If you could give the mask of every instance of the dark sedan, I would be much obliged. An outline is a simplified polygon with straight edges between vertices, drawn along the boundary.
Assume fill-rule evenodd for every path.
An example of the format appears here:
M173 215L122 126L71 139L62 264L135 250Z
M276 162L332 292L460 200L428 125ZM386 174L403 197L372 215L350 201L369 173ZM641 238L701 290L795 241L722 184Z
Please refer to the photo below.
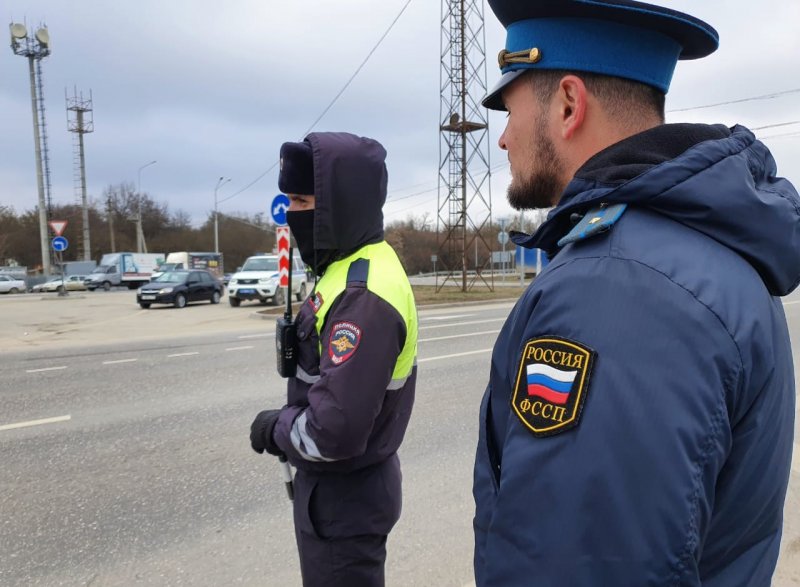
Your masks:
M193 270L191 271L172 271L164 273L155 278L150 282L140 287L137 293L137 303L143 308L147 309L153 304L171 304L178 308L184 308L188 302L203 301L209 301L213 304L218 304L223 293L223 286L210 272L202 270Z

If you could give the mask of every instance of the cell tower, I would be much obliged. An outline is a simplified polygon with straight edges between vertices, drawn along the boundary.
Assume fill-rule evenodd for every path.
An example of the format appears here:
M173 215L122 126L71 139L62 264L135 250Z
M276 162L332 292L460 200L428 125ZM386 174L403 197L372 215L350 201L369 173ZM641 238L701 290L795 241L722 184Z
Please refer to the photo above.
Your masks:
M42 257L42 267L44 274L50 275L51 261L48 234L47 217L52 205L49 166L49 155L47 140L41 61L50 54L50 38L46 27L42 26L37 29L33 36L29 35L25 25L13 22L10 27L12 49L15 54L28 58L34 130L34 141L36 160L40 238Z
M493 277L490 271L487 280L483 273L484 268L491 265L491 249L482 232L491 225L490 152L487 111L479 104L487 92L483 0L441 0L440 141L438 205L438 227L439 240L437 257L444 269L441 284L437 273L437 292L450 280L461 286L462 292L471 289L479 279L493 291ZM475 273L468 279L469 267L474 267ZM470 261L474 249L474 266Z
M83 261L91 261L89 214L86 185L84 145L83 135L94 131L93 119L92 96L90 89L88 100L84 100L83 94L78 94L75 88L73 96L69 97L65 91L65 96L67 107L67 114L68 130L74 134L73 147L73 160L74 170L73 175L75 192L82 208L83 232L82 230Z

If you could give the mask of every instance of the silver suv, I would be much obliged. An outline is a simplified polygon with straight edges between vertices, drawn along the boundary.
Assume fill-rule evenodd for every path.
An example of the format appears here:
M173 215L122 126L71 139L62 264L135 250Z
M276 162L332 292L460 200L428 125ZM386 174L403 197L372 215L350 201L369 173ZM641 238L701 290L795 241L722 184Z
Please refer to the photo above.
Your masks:
M248 258L243 265L231 278L228 284L228 298L231 306L238 307L242 300L257 300L262 304L272 303L277 306L285 303L284 294L284 289L279 286L278 255L256 255ZM303 264L298 255L293 258L292 287L292 293L299 302L306 297L308 289L306 272Z

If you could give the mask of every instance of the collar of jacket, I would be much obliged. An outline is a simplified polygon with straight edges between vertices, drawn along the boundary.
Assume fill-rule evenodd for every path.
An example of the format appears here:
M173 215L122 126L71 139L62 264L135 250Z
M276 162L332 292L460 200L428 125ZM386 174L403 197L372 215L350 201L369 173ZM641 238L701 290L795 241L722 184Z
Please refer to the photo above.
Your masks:
M528 248L542 248L551 259L559 250L558 241L571 230L575 223L573 215L581 217L591 208L603 204L624 203L631 204L643 198L640 190L624 190L630 182L657 167L673 160L701 142L731 137L731 130L722 125L687 124L683 123L661 125L629 137L602 150L585 162L567 186L557 206L551 210L545 223L532 235L513 231L510 239L517 245ZM743 130L752 138L752 134L741 126L734 130Z

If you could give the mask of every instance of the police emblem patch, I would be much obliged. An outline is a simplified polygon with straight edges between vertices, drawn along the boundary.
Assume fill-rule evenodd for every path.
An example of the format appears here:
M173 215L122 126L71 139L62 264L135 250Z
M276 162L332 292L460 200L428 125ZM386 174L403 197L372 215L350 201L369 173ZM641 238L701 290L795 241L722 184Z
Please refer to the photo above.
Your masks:
M512 402L514 410L524 425L537 437L543 437L563 432L578 424L589 387L589 381L596 352L581 343L554 336L544 336L527 341L523 349Z
M335 365L340 365L351 357L356 350L360 342L361 336L361 329L351 322L338 322L331 327L328 349L331 360Z

